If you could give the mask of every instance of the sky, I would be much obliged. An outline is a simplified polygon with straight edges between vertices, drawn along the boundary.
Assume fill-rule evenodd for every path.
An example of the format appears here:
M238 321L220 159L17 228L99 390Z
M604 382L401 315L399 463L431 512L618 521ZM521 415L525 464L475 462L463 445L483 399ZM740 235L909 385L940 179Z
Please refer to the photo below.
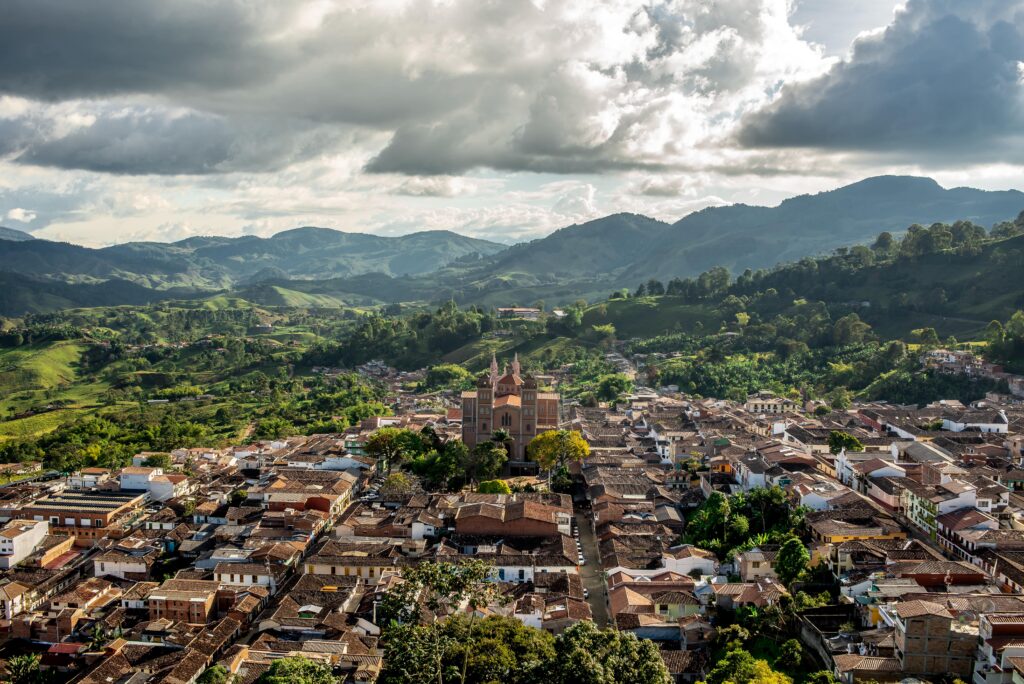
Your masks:
M1024 187L1024 0L225 0L5 0L0 21L0 224L45 238L98 246L134 240L174 241L197 235L262 236L307 224L389 236L440 228L506 243L534 239L566 225L625 210L673 221L704 207L737 202L772 205L794 194L821 192L868 176L891 173L929 175L944 185L1000 189Z

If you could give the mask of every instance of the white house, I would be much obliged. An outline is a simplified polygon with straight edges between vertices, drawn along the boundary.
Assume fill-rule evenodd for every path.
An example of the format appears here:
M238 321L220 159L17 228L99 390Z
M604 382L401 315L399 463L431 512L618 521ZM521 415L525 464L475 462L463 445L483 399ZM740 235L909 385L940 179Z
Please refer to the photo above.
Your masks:
M121 490L136 491L150 491L150 482L154 477L163 475L163 469L155 467L130 466L122 469L119 476L119 484Z
M0 532L0 568L8 569L16 565L32 554L35 549L49 532L49 523L42 520L12 520L6 524Z
M256 585L268 587L272 593L276 593L277 587L277 578L272 568L254 563L219 563L214 570L215 579L223 585L235 587L247 587Z
M971 431L987 433L995 433L1006 434L1008 430L1008 419L1006 413L1001 410L973 410L955 414L942 416L943 430L955 432Z

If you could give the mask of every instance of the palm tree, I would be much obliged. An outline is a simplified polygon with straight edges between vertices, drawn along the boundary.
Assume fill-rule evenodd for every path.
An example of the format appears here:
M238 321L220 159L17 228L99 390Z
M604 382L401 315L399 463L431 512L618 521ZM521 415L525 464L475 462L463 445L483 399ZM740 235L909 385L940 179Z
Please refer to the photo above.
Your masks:
M511 453L509 446L512 441L511 435L509 431L503 428L499 428L492 432L491 441L500 446L510 455Z

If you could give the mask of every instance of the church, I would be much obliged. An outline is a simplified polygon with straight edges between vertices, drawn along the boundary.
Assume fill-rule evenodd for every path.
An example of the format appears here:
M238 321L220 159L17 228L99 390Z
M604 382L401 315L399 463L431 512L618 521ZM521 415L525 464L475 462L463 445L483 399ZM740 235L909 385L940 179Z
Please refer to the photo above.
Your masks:
M538 391L537 381L530 375L522 376L519 359L517 354L511 364L500 374L497 360L493 355L489 371L481 374L477 380L475 391L462 392L462 439L471 450L479 443L490 440L495 430L503 429L509 433L511 441L508 445L510 469L522 468L523 462L527 461L526 446L539 433L558 428L560 403L560 396L556 393Z

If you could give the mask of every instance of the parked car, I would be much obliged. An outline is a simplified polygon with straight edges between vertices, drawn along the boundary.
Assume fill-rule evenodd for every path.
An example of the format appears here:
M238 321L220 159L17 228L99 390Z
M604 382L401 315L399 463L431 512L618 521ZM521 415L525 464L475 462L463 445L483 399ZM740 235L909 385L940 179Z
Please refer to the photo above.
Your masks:
M589 589L585 588L583 590L583 595L584 599L589 599Z

